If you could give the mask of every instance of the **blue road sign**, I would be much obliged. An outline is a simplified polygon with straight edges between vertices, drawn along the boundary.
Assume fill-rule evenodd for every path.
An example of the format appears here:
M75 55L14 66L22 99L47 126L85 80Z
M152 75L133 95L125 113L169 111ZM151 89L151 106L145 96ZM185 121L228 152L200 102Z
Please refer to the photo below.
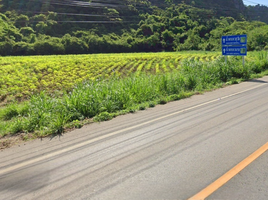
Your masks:
M247 47L245 46L223 46L222 49L222 55L226 56L230 55L237 56L246 56L247 54Z
M242 46L247 45L247 35L236 35L232 36L222 36L222 46L228 46L232 45L230 46L235 45Z

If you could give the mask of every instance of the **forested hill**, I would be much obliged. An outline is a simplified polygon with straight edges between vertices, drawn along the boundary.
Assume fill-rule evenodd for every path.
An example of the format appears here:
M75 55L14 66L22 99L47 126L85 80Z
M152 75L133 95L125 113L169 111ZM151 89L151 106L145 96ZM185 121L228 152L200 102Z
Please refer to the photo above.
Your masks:
M167 1L159 0L150 0L150 2L154 5L162 7L167 3L174 3L176 4L181 3L185 3L199 8L203 8L213 10L215 14L219 17L220 16L228 16L233 17L237 19L241 19L241 17L246 15L246 8L243 3L243 0L165 0Z
M134 7L141 12L149 10L150 5L156 6L162 8L166 7L169 4L175 4L184 3L195 6L201 8L210 9L214 10L217 15L224 16L239 17L243 14L245 14L245 7L242 0L187 0L126 0L94 1L90 1L91 3L87 0L74 1L70 0L52 0L48 1L40 0L2 0L3 10L13 10L28 11L28 15L32 12L44 11L43 12L56 10L64 12L72 10L75 5L81 5L79 12L87 11L87 13L94 13L104 11L100 9L96 9L97 7L99 8L103 6L112 7L117 7L120 11L120 6L125 5L129 6ZM88 5L91 5L91 10Z
M79 54L88 53L131 52L173 51L186 50L220 50L220 36L230 34L248 34L249 41L248 44L249 50L255 50L268 49L268 25L264 23L256 21L250 21L250 18L256 17L255 13L248 17L248 7L245 7L242 0L202 0L190 1L186 0L182 4L181 1L139 0L107 0L94 1L52 0L48 1L44 0L0 0L0 55L32 55L55 54Z
M237 20L245 19L262 21L268 23L268 7L259 5L246 7L243 3L243 0L119 0L111 0L107 1L103 0L100 1L96 0L79 0L75 1L71 0L14 0L0 0L0 11L3 12L14 10L19 13L23 13L29 16L42 12L46 12L51 11L59 13L73 12L81 14L102 15L100 16L95 16L95 19L109 18L112 20L126 19L131 16L138 20L138 14L145 13L152 13L152 6L155 6L161 9L163 9L172 4L179 4L183 3L200 8L212 10L215 16L220 17L222 16L227 17L232 17ZM68 16L69 20L75 17L73 16ZM61 21L67 17L61 16ZM88 16L84 16L84 19L88 19ZM114 19L119 16L120 18Z
M251 20L263 21L264 22L268 24L268 8L267 6L257 5L255 6L248 6L247 9L247 14Z

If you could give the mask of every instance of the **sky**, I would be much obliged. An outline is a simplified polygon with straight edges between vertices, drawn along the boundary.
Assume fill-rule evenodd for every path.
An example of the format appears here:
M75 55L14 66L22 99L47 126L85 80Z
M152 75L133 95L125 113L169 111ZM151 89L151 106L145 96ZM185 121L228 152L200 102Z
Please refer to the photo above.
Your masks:
M244 4L247 5L257 5L258 4L268 6L268 0L243 0Z

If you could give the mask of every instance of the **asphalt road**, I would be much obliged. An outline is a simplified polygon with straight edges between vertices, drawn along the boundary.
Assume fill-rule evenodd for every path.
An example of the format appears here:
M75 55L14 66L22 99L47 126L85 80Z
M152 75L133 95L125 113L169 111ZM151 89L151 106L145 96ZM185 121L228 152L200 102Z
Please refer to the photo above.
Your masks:
M223 196L225 199L229 199L258 200L268 200L268 167L267 169L268 161L268 152L266 152L242 171L236 176L220 188L214 193L206 199L212 200L215 199L222 199Z
M108 122L96 123L68 133L61 137L48 138L25 143L0 152L0 199L10 200L43 199L102 199L121 200L188 199L213 182L268 141L268 77L257 80L231 86L186 99L162 105L143 111L118 117ZM265 153L257 159L232 179L207 198L210 199L268 199L267 180L268 169L267 167L268 155Z

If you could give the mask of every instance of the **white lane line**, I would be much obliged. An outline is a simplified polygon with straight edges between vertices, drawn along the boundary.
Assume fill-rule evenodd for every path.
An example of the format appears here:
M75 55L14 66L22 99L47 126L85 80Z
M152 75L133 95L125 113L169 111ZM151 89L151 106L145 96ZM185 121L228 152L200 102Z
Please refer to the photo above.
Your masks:
M143 126L159 120L163 119L182 113L186 111L192 110L199 107L213 103L217 101L218 101L218 97L217 99L213 100L185 109L157 118L137 125L133 126L120 130L101 136L95 138L66 148L53 152L48 154L42 155L39 157L19 163L13 166L8 167L4 169L0 170L0 175L32 164L53 157L84 146L95 142L101 140L114 136L123 132ZM257 88L262 86L264 85L257 85L257 86L235 93L222 97L220 98L223 99L229 98L231 97Z

